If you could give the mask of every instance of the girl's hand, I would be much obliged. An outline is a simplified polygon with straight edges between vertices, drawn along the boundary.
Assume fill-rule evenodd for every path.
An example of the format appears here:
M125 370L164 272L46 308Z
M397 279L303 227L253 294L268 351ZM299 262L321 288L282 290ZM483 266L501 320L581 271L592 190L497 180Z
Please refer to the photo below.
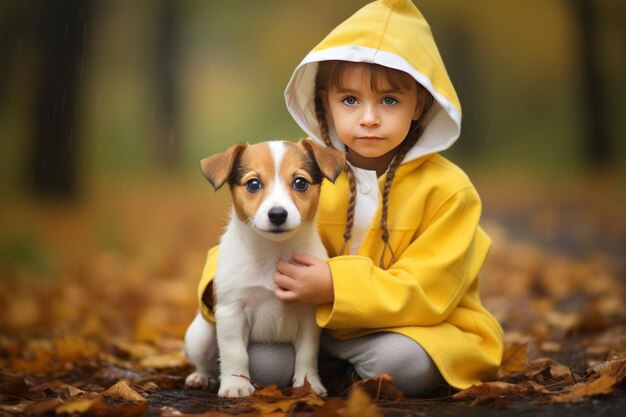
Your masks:
M278 288L275 291L276 296L283 302L310 305L315 305L332 302L334 301L334 295L333 282L330 268L325 261L311 255L293 253L292 258L293 264L281 259L277 263L277 269L274 275L274 281Z

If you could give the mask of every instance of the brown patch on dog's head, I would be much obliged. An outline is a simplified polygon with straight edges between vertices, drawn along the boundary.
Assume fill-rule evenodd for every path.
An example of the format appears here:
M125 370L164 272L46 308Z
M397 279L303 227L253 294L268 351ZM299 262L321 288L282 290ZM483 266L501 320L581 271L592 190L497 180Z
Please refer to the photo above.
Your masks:
M231 176L231 180L229 181L233 203L237 216L243 221L249 222L257 214L259 207L265 199L270 190L270 186L275 176L275 164L269 147L266 142L256 144L247 146L241 154L236 167ZM249 187L253 186L256 180L260 188L256 191L251 191Z
M322 147L309 140L302 140L295 144L286 142L286 148L284 156L281 162L280 173L281 178L303 220L308 222L313 220L317 211L322 180L325 178L334 181L341 171L345 163L345 157L343 153ZM301 185L306 183L305 188Z

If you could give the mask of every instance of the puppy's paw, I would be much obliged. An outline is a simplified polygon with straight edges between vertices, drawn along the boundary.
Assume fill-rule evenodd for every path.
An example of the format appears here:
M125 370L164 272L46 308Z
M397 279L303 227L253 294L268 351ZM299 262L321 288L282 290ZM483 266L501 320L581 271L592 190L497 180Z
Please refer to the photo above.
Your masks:
M185 388L198 389L207 389L214 390L217 385L217 381L209 375L205 373L199 372L193 372L186 378L185 383Z
M318 374L306 374L306 379L310 385L312 390L319 396L324 398L327 396L327 392L325 388L321 382L320 378ZM304 377L298 377L294 376L293 385L295 387L299 387L304 385Z
M220 388L218 392L218 397L229 398L234 398L245 397L251 395L255 390L253 386L248 379L240 376L229 376L221 378L220 384Z
M315 393L319 396L323 398L327 398L327 392L325 388L319 380L314 382L312 380L311 384L311 387Z

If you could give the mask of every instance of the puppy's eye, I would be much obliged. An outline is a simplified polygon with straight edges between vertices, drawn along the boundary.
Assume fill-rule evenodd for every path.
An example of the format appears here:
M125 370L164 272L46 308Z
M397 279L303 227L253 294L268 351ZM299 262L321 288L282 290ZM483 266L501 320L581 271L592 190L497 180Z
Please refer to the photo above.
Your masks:
M292 188L297 191L301 192L305 191L308 187L309 185L308 181L304 178L302 177L299 177L295 178L292 184Z
M255 193L261 190L263 185L262 184L258 179L249 179L245 184L247 190L252 193Z

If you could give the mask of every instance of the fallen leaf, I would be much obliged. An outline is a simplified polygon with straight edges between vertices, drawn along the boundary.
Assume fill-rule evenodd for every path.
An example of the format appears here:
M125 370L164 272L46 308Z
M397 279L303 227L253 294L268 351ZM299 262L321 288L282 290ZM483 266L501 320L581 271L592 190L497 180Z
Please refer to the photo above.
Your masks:
M56 355L55 359L60 362L71 363L74 361L85 358L90 358L98 354L100 350L97 344L87 339L76 337L65 333L64 337L56 341L55 351Z
M129 357L135 359L142 359L149 356L155 356L158 352L156 347L148 343L142 342L134 342L119 340L114 345L115 349L125 357Z
M185 356L180 352L173 352L165 354L149 356L144 358L140 361L141 366L145 368L156 369L178 368L179 367L187 366L189 362Z
M81 395L85 394L85 391L57 380L40 385L36 386L31 389L31 392L41 392L47 395L53 395L64 399L68 399L77 397Z
M320 406L324 404L324 401L314 393L311 393L304 396L295 398L285 398L278 400L274 400L270 402L259 401L250 404L251 407L263 414L266 414L278 411L283 412L287 412L298 404L302 404L310 406Z
M589 383L579 383L575 385L566 393L554 397L552 401L561 403L570 402L578 402L593 396L610 394L613 392L613 388L617 381L616 381L615 377L606 374L601 376L597 379Z
M254 397L266 399L279 399L284 397L283 392L274 384L267 386L255 391L252 395Z
M19 375L2 372L0 372L0 393L5 394L16 396L24 396L28 390L28 386L26 384L25 379L23 375Z
M360 380L353 383L352 387L357 387L361 389L376 401L383 400L391 401L396 400L403 400L404 396L401 390L393 384L393 377L386 373L363 380Z
M254 392L249 401L249 406L263 414L266 414L279 411L282 412L287 412L299 404L314 407L319 407L325 403L311 388L310 384L306 378L302 387L288 388L282 390L278 389L276 385L270 385Z
M479 385L474 385L453 395L452 398L458 400L464 400L482 397L515 396L523 395L546 394L550 395L554 393L537 383L532 381L526 381L519 384L515 384L499 381L495 381L491 382L487 382Z
M13 370L33 373L45 373L54 371L59 368L59 364L54 359L52 348L53 347L42 344L37 344L33 349L32 358L13 358L11 362L11 367Z
M528 364L529 371L528 376L532 379L536 379L535 377L542 374L549 379L563 381L568 381L573 382L581 378L575 373L570 368L551 359L547 358L538 358L530 361Z
M104 402L103 398L99 396L93 398L78 400L66 403L59 406L55 408L56 415L63 415L67 414L75 416L78 415L83 415L90 410L95 409L102 406Z
M621 382L626 376L626 359L617 359L615 360L607 361L600 364L594 367L592 370L600 375L609 375L614 377L617 382Z
M360 387L357 386L352 388L346 401L346 407L341 414L345 417L382 417L382 415L376 407L368 394L363 391Z
M528 361L527 348L527 343L522 344L515 344L505 347L500 371L503 376L509 375L515 373L522 372L526 369L526 365Z
M145 401L147 404L147 399L133 389L130 384L129 380L121 380L102 393L103 397L120 399L120 400L136 402L144 403Z
M313 412L312 417L344 417L343 410L346 406L346 401L341 398L330 398L322 405Z

